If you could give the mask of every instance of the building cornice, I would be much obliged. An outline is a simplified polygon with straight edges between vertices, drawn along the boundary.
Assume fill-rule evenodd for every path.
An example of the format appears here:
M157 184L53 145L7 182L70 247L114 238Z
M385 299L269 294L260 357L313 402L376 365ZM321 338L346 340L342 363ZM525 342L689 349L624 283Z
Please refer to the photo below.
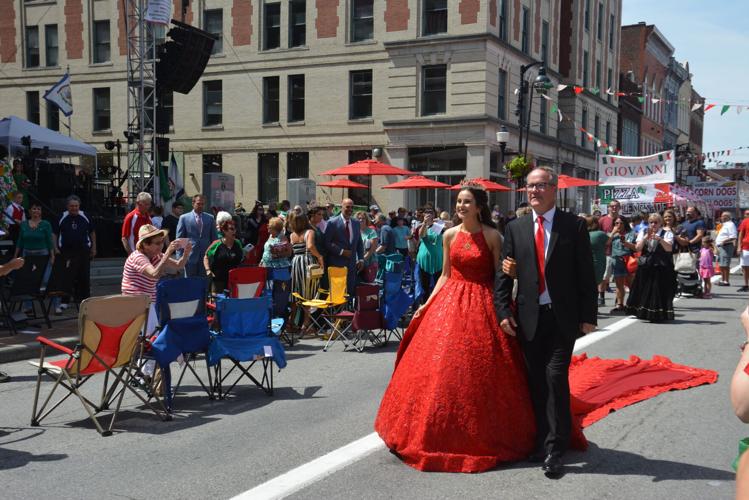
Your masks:
M481 33L477 34L457 35L444 35L383 42L385 50L390 50L420 47L432 47L446 44L478 42L492 42L502 48L511 52L516 56L526 61L526 63L537 62L534 58L495 35L491 33ZM546 67L547 74L553 76L559 81L562 75L552 68Z

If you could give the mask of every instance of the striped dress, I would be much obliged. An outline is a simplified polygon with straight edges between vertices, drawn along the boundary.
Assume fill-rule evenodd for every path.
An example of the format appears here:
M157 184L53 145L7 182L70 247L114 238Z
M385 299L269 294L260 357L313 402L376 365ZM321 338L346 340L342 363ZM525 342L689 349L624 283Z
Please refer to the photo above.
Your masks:
M291 265L291 284L292 292L297 293L307 299L314 298L317 289L318 279L310 280L307 273L307 266L310 264L317 264L317 259L311 254L307 254L306 243L307 234L305 231L304 241L292 244L293 253L293 257Z

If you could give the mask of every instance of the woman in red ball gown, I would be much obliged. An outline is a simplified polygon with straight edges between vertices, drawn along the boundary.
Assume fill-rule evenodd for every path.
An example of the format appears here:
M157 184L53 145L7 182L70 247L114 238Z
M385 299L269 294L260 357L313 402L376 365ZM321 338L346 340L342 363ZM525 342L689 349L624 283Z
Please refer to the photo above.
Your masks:
M444 261L442 274L428 302L418 310L407 330L399 351L392 379L383 397L374 427L391 450L410 466L423 471L478 472L493 468L502 462L519 460L528 456L534 444L535 424L520 347L516 339L506 335L499 329L493 302L493 281L500 263L501 237L492 225L486 191L467 184L458 194L456 212L462 223L444 233Z

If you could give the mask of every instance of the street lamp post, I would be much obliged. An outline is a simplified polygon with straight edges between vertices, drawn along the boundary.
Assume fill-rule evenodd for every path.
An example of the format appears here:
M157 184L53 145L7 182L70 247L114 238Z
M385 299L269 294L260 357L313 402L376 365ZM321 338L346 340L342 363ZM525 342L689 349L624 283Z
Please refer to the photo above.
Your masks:
M543 61L535 61L529 64L521 66L520 77L521 82L518 97L518 101L515 114L518 116L519 130L518 154L525 156L527 152L527 146L530 127L530 112L532 108L532 93L534 89L539 93L545 93L551 84L550 79L546 76L546 72ZM534 81L532 87L525 79L525 73L532 68L540 65L538 75ZM526 121L524 97L529 91L529 87L531 92L529 101L528 118ZM523 147L523 135L524 127L526 130L526 140L525 151Z
M502 125L499 132L496 133L496 139L499 145L500 149L500 158L499 160L500 164L500 168L504 167L505 152L507 144L509 140L509 132L506 127Z

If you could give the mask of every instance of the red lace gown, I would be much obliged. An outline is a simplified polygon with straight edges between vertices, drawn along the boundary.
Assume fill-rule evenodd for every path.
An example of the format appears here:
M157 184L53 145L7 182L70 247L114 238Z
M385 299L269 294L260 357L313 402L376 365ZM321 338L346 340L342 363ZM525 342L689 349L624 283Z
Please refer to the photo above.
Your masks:
M470 234L462 231L457 233L450 249L451 276L421 316L409 325L398 353L395 371L383 397L375 423L375 429L390 449L399 455L408 465L423 471L478 472L494 468L498 463L522 459L530 453L534 444L535 426L521 350L517 340L502 333L497 323L493 300L494 266L491 253L482 233Z
M494 270L490 253L482 233L473 235L458 231L450 250L451 276L425 312L407 328L397 356L394 373L383 397L375 423L375 429L389 448L400 456L408 465L423 471L459 472L478 472L490 469L503 462L523 459L529 454L534 442L535 426L522 357L517 340L502 333L496 321L492 293ZM676 364L661 355L645 361L633 355L628 360L588 358L584 353L573 358L570 368L571 405L573 423L571 447L584 450L588 444L581 430L620 408L654 397L664 392L715 383L719 377L715 371Z

